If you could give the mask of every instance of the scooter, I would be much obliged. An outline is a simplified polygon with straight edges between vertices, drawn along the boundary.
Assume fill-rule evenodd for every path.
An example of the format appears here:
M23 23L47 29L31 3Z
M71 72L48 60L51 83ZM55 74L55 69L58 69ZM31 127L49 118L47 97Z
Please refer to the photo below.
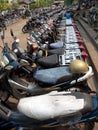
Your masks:
M27 51L22 48L19 44L19 39L16 38L14 34L12 28L10 31L11 36L13 37L14 41L12 44L12 51L17 55L18 61L21 59L23 59L28 62L28 65L29 63L32 67L34 64L38 64L36 65L39 66L43 68L43 67L47 68L54 67L59 65L59 56L57 55L63 54L64 50L63 48L55 49L51 50L47 52L47 47L43 49L44 48L41 48L36 42L38 41L34 40L35 38L34 36L33 39L33 43L32 45L30 38L27 42ZM32 48L33 52L31 54L30 48ZM43 56L43 54L44 52L46 57ZM31 68L30 70L34 69L29 66L29 68ZM47 56L49 54L52 56ZM57 43L60 44L60 43L61 42ZM61 44L63 44L62 42ZM42 52L42 56L41 54Z
M66 65L66 64L69 64L72 59L82 59L82 60L85 60L88 57L88 54L85 52L85 47L83 46L83 41L75 24L73 24L73 21L70 19L67 20L64 19L61 21L61 25L59 26L59 28L57 28L57 30L59 32L59 35L60 35L60 39L62 39L61 41L59 41L55 43L51 43L51 44L45 44L46 45L45 47L46 47L46 51L47 52L46 55L47 55L47 57L38 58L37 62L42 66L46 67L49 66L49 67L59 66L59 65ZM27 42L27 50L32 54L34 52L34 50L37 52L37 55L40 49L39 48L41 47L37 44L37 41L35 40L36 38L34 38L33 34L31 34ZM47 58L50 57L50 59L52 59L51 61ZM51 63L53 61L54 64L51 65ZM57 56L54 56L54 54L57 54ZM65 28L65 24L66 24L66 28ZM66 31L66 35L65 35L65 31ZM52 49L50 49L51 47ZM54 59L53 57L55 57ZM58 34L57 37L58 37ZM53 57L52 56L53 55Z
M19 44L19 39L16 38L14 34L12 28L10 31L12 38L13 36L14 42L12 44L12 51L17 55L18 59L18 62L21 58L27 61L27 63L28 61L30 65L33 66L33 64L37 64L36 65L41 67L43 68L47 68L59 66L59 55L63 55L64 51L64 48L61 47L61 48L49 50L48 50L46 45L44 48L38 45L37 42L37 41L33 35L32 37L33 39L31 43L31 39L28 39L27 44L27 51L22 48ZM63 42L58 41L60 42L54 44L58 44L60 47L60 43L63 47ZM43 54L44 52L44 56ZM32 68L31 69L32 71Z
M55 67L55 68L36 70L31 76L27 69L25 69L23 61L23 65L19 63L12 53L10 52L13 52L9 50L8 46L4 46L4 48L1 54L0 63L1 69L9 74L7 76L12 92L11 90L11 94L13 94L15 98L20 99L21 97L33 95L38 95L42 94L55 90L59 91L66 90L72 88L78 88L81 90L86 91L90 89L88 88L82 88L83 84L85 84L86 80L92 76L93 74L92 67L87 65L85 62L78 60L73 61L70 65L71 66ZM32 82L26 82L24 77L26 74L32 78L33 78ZM2 35L2 40L4 45L4 35ZM19 73L23 75L20 77ZM82 63L82 67L81 65ZM81 89L80 87L81 85ZM21 73L20 72L21 70ZM1 74L2 76L2 73Z
M24 33L28 33L33 30L35 25L35 21L33 20L28 20L24 26L22 28L22 32Z
M71 65L70 63L70 66L59 67L52 68L48 69L43 69L35 71L32 75L29 74L32 74L28 72L28 70L17 61L17 58L15 58L12 52L8 47L9 46L4 46L4 48L1 54L0 66L3 71L3 72L7 73L7 74L3 76L2 70L1 72L1 76L4 80L5 77L8 82L10 87L9 91L8 91L11 96L12 94L15 98L19 99L22 97L34 95L38 95L42 94L55 90L59 91L66 90L73 88L80 89L82 91L88 91L91 89L89 88L88 88L85 82L89 78L93 75L92 67L90 66L89 66L82 61L73 61ZM26 74L31 77L29 78L33 78L33 82L29 82L29 83L25 81L25 78L23 78L23 73L25 77ZM2 35L2 40L4 45L4 35ZM82 63L83 66L82 67L78 65ZM75 70L76 71L77 69L77 72L74 72L74 67L76 67ZM82 87L85 83L85 89ZM20 75L18 74L22 74L22 78ZM74 62L76 62L75 65L74 64ZM73 66L71 70L71 66ZM21 70L22 72L22 73L20 72ZM6 85L5 89L7 87ZM83 70L80 69L82 68ZM50 75L49 73L50 71ZM23 63L24 65L24 62Z
M69 70L72 69L68 66L64 67L59 67L48 69L39 70L34 73L34 75L32 75L33 81L34 82L26 82L24 78L23 77L19 77L19 71L20 69L24 70L24 67L19 64L20 63L16 61L18 60L14 60L11 54L11 53L6 52L8 53L3 54L1 57L0 63L1 67L1 80L2 82L2 78L6 86L4 90L7 88L7 92L9 92L9 95L13 95L16 99L21 99L19 98L33 95L38 95L50 92L54 90L60 91L65 90L67 90L73 88L78 91L89 91L90 89L89 87L88 89L85 83L88 78L89 78L93 75L92 71L92 67L88 66L87 65L87 70L86 74L74 74L73 71ZM25 70L25 74L26 72L28 70ZM85 87L82 86L85 84L85 86ZM27 73L29 73L28 71ZM8 85L9 87L7 87ZM7 100L6 98L5 100ZM7 80L4 80L5 79Z
M10 33L14 41L13 40L12 46L12 50L16 55L18 59L23 59L27 61L28 62L30 63L27 63L32 65L34 62L32 58L30 56L26 51L26 50L19 45L19 40L14 34L12 29L10 29Z
M8 109L10 108L3 106L5 105L0 104L0 114L3 121L1 121L0 126L5 128L9 128L9 127L13 128L18 128L20 127L24 129L31 129L29 128L38 129L43 129L54 128L52 129L59 128L67 128L70 130L93 130L96 121L97 122L98 122L98 118L97 120L98 114L98 98L96 92L87 93L75 92L60 92L54 91L47 94L36 96L23 98L19 100L19 101L16 105L18 111L13 111L13 109Z
M34 75L32 75L33 81L34 82L29 82L29 83L24 80L23 76L21 77L19 77L19 71L20 69L25 71L25 75L27 70L25 70L24 66L21 66L17 60L8 48L4 48L3 51L3 53L1 53L0 62L1 70L1 80L6 78L6 88L5 86L6 89L8 85L7 84L8 83L10 88L7 91L16 98L19 99L22 97L33 95L38 95L50 92L51 91L55 90L59 91L66 90L73 88L77 88L81 90L86 91L90 89L85 87L85 88L82 87L86 80L91 77L93 73L92 71L92 67L89 66L83 63L82 62L83 66L86 66L85 74L80 74L82 73L78 71L80 70L77 70L77 74L74 73L74 69L70 69L72 68L68 66L63 67L59 67L47 69L39 70L34 73ZM77 62L79 66L80 61L77 61ZM6 75L3 75L3 73L6 73ZM74 64L74 63L75 62L71 63ZM76 64L75 66L77 67ZM27 73L29 73L28 71Z

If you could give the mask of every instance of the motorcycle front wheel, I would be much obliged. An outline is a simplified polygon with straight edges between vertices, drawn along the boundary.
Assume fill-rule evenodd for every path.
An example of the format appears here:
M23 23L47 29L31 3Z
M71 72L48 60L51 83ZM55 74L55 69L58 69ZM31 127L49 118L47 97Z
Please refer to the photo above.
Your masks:
M28 28L25 24L22 29L23 34L24 33L28 33Z

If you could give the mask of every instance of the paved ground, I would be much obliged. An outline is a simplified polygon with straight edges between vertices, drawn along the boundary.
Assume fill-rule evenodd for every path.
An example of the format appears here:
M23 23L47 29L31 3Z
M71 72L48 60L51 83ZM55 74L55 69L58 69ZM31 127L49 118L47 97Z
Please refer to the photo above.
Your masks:
M29 34L23 34L22 32L22 28L26 22L27 20L28 19L24 19L20 20L20 22L12 24L13 25L8 26L6 31L5 32L5 42L9 44L10 48L13 41L13 39L10 34L10 29L13 29L13 31L16 37L20 39L20 45L24 47L25 49L26 47L26 39L28 35ZM0 38L0 45L2 45L2 42Z

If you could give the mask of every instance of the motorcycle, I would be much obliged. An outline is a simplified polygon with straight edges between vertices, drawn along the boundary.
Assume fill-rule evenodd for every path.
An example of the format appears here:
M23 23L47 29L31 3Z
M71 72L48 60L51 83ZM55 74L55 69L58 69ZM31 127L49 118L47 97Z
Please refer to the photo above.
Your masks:
M46 29L45 34L41 32L38 31L41 31L37 29L31 33L27 40L27 52L31 54L32 56L33 54L35 58L37 63L43 67L47 68L48 66L48 68L57 66L61 65L58 63L61 61L58 61L62 58L58 58L61 56L59 55L64 55L64 46L63 41L58 40L57 42L49 43L50 40L49 39L47 34L48 34L47 28L49 28L49 25L47 24L43 24L43 25Z
M11 35L14 41L13 40L12 46L12 50L16 55L18 59L23 59L27 61L29 65L30 63L31 67L34 62L34 59L33 61L32 56L30 56L28 52L19 45L19 40L14 34L12 29L11 28L10 33Z
M28 62L29 62L28 65L29 63L32 67L35 63L38 66L47 68L54 67L59 65L59 55L63 54L64 53L64 49L61 47L62 48L58 47L60 48L49 50L48 51L47 46L46 44L42 45L44 44L40 45L42 44L38 45L37 43L37 39L35 39L35 35L34 37L33 35L31 39L28 39L27 44L27 51L22 48L19 44L19 39L16 38L14 34L12 28L10 31L12 38L13 36L14 42L12 44L12 51L17 55L18 59L18 62L21 58L23 59ZM63 42L57 41L59 42L55 43L54 44L58 44L60 46L60 43L62 47L63 46ZM34 69L30 67L30 66L28 67L32 69L30 70ZM52 45L53 46L53 42ZM50 55L52 56L49 56Z
M28 20L24 26L22 28L22 32L24 33L28 33L34 29L35 24L35 20L33 19L29 19L31 20Z
M60 92L54 91L47 94L36 96L23 98L19 100L19 101L16 105L18 111L13 111L13 109L8 109L10 108L3 106L5 105L0 104L0 116L3 120L0 124L1 127L9 128L9 126L13 128L18 128L20 127L24 129L36 129L61 128L67 128L70 130L93 130L96 121L97 123L98 121L98 98L96 92L87 93L75 92L66 92L64 91Z
M6 30L7 28L4 17L2 16L0 16L0 32L2 32L2 30Z
M91 77L93 74L92 67L88 65L84 62L80 60L75 60L71 62L70 66L68 65L69 66L58 67L46 69L36 70L31 76L30 74L32 73L25 69L24 63L26 62L23 62L23 65L18 62L17 59L13 53L8 47L9 46L5 46L4 39L4 33L1 37L4 45L4 48L2 48L2 52L0 58L0 63L1 69L5 72L7 72L7 78L11 88L8 90L12 90L11 93L15 98L20 99L21 97L33 95L38 95L42 94L55 90L59 91L66 90L73 88L79 89L85 91L89 90L89 88L87 88L85 83L87 79ZM26 76L30 76L30 78L34 78L32 80L32 82L26 82L24 77L22 77L26 75ZM81 87L85 84L85 88ZM21 73L19 72L22 71Z
M88 56L88 55L85 51L85 47L83 45L83 41L80 35L76 25L75 25L71 19L66 20L64 19L66 18L62 19L61 23L59 27L58 29L57 27L57 32L60 34L56 36L58 37L59 35L60 40L54 43L49 43L47 42L49 41L45 41L48 43L45 44L41 44L41 40L39 43L39 40L35 38L36 37L32 34L34 34L34 30L31 34L28 40L27 41L27 47L28 53L29 51L31 55L34 52L35 55L39 54L39 52L40 52L42 47L43 47L46 53L45 52L45 56L47 56L52 57L49 59L53 59L51 58L53 57L48 55L57 54L58 57L57 58L53 58L55 59L53 60L51 61L55 61L55 60L56 59L57 62L58 60L58 63L54 64L55 65L51 67L54 67L56 65L56 66L69 64L72 58L73 59L81 59L83 60L87 58ZM36 61L40 64L45 66L43 67L47 67L51 62L49 63L47 59L47 61L45 60L49 57L43 58L43 56L40 60L40 58ZM65 36L65 32L66 30L66 34ZM65 27L66 24L66 29ZM39 36L38 37L39 39ZM36 53L38 54L35 54ZM41 56L44 54L40 53L43 54ZM45 64L46 63L48 64Z
M12 44L12 50L16 55L18 59L19 62L21 60L19 59L24 59L27 63L28 61L28 65L24 67L28 67L26 68L29 69L31 72L32 74L32 70L36 69L36 66L39 66L43 68L43 67L47 68L54 67L59 65L59 60L58 55L63 54L64 50L63 48L55 49L51 50L47 52L47 47L43 49L43 47L37 46L39 45L35 42L37 42L33 37L33 42L35 43L31 44L30 38L27 43L28 44L27 47L28 48L27 51L22 48L19 44L19 39L16 38L14 34L12 28L10 31L12 38L13 36L14 42ZM31 45L33 49L32 48L33 52L31 54L31 50L30 52ZM46 57L43 56L43 54L44 52ZM47 55L51 55L52 56L47 56ZM61 42L57 43L60 44L60 43Z
M21 66L17 60L8 48L6 48L7 46L4 47L3 50L1 54L0 60L1 72L1 82L2 80L2 79L6 79L6 82L4 82L6 86L6 89L9 84L10 89L9 89L6 91L10 93L9 94L13 95L16 99L20 99L21 97L33 95L38 95L42 94L55 90L59 91L66 90L72 88L80 88L80 89L85 91L85 88L87 92L87 90L86 85L84 89L82 86L85 82L86 80L92 76L92 67L88 66L83 63L83 66L84 70L81 71L83 71L85 70L86 74L80 74L82 73L78 71L80 70L77 70L77 74L75 74L73 67L72 70L69 66L61 67L46 69L36 71L32 77L34 79L32 83L29 83L23 80L23 76L21 77L19 77L19 71L20 69L24 70L24 66ZM79 65L79 61L81 65L81 63L80 60L75 63ZM3 72L7 74L3 75ZM71 63L74 64L74 63L75 62ZM86 66L86 70L85 68ZM26 69L25 71L27 71ZM50 71L50 75L49 73ZM81 66L80 67L81 69ZM8 85L7 84L8 82Z
M96 27L98 22L97 23L98 17L98 13L96 9L93 9L91 12L90 10L87 18L88 20L88 24L94 28Z
M20 99L21 97L25 97L33 95L39 95L50 92L54 90L61 91L63 90L74 89L74 91L90 91L90 88L87 88L85 81L92 76L92 67L88 66L87 67L85 72L86 72L85 74L81 74L81 72L80 72L76 74L74 72L69 66L52 68L48 69L44 69L36 71L32 76L33 80L33 82L26 82L22 75L20 78L19 74L19 70L21 69L24 70L24 66L21 66L17 61L12 54L5 50L5 53L2 54L0 58L1 73L1 83L5 89L4 90L8 92L8 96L12 95L13 96L17 99ZM5 100L8 100L6 99L8 98L4 97ZM7 83L3 85L4 84L2 82ZM85 87L82 86L85 84ZM27 71L26 69L25 72ZM79 71L78 69L77 71ZM28 71L27 73L29 73ZM7 87L8 86L10 87Z

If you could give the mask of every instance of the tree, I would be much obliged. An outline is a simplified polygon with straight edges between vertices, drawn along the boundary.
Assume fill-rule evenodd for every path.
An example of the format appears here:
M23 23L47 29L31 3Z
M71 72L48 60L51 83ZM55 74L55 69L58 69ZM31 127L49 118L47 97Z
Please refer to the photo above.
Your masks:
M8 0L0 0L0 9L1 11L6 10L10 8L16 7L17 4L17 8L18 7L17 3L15 4L14 2L14 5L12 1L12 3L8 3Z
M0 10L2 10L0 11L5 10L11 7L11 3L10 5L7 0L0 0Z
M67 6L72 4L74 1L80 3L78 2L83 0L64 0L65 5L67 5Z
M52 3L53 5L54 0L36 0L34 4L33 2L30 7L32 8L43 7L47 7L51 5Z

